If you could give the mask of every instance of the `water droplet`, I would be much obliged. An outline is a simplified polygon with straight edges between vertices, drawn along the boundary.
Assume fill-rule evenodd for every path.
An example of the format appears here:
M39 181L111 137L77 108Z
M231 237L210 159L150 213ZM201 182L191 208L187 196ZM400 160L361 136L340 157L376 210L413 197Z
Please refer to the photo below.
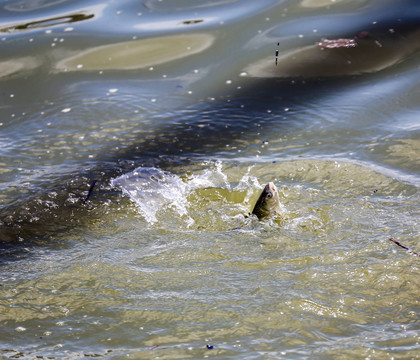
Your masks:
M116 88L112 88L114 89L109 89L109 92L111 93L115 93L119 90Z
M70 32L74 30L74 28L72 27L68 27L64 29L64 32Z
M78 64L77 67L77 69L79 69L83 68L83 64Z
M232 80L226 80L226 84L231 84L232 82Z
M63 113L67 113L71 111L71 108L65 108L60 111Z
M22 327L23 326L19 326L15 328L15 331L19 332L23 332L26 331L26 328Z
M239 75L239 76L244 77L248 76L247 72L241 72Z

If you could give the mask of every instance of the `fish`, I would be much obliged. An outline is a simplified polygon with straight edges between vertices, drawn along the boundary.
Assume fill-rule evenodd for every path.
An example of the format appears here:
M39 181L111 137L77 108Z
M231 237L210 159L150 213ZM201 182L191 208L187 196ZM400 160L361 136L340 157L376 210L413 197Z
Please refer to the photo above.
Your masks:
M280 206L279 196L278 191L276 187L273 182L269 182L264 188L259 197L253 209L252 214L257 216L259 220L263 219L270 216L282 218L283 217L283 213Z

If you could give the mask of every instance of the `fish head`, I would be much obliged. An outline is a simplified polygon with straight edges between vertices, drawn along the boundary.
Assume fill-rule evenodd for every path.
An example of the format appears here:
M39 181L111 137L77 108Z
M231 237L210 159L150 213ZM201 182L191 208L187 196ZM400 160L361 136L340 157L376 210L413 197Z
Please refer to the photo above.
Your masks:
M269 182L264 188L259 197L257 201L253 210L253 214L258 215L256 216L260 219L273 214L280 214L281 212L279 206L279 197L277 189L273 182Z
M273 182L269 182L265 187L263 191L265 203L267 204L270 209L272 204L272 206L273 206L277 204L279 200L279 197L277 189Z

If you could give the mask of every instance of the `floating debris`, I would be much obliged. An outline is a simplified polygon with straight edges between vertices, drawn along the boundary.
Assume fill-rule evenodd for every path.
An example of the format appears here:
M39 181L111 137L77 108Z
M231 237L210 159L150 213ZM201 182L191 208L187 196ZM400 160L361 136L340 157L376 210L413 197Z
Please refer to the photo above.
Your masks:
M344 39L346 38L330 40L323 38L320 42L316 43L322 50L326 49L343 48L351 48L356 47L358 46L357 42L353 39Z
M403 248L409 252L409 253L420 257L420 254L406 246L397 241L393 238L388 239L393 242L397 245Z

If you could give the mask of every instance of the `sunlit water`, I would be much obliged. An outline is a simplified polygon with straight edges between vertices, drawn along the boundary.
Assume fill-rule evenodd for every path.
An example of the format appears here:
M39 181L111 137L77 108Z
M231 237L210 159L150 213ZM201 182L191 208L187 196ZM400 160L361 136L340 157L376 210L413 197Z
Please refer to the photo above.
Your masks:
M265 1L43 1L0 1L0 251L0 356L7 358L70 359L91 357L149 359L414 359L420 357L419 265L420 239L420 154L419 89L420 9L418 1L321 0ZM271 180L277 185L285 218L260 220L249 214L264 185ZM357 46L322 48L324 40L346 39ZM397 246L391 237L413 251Z

